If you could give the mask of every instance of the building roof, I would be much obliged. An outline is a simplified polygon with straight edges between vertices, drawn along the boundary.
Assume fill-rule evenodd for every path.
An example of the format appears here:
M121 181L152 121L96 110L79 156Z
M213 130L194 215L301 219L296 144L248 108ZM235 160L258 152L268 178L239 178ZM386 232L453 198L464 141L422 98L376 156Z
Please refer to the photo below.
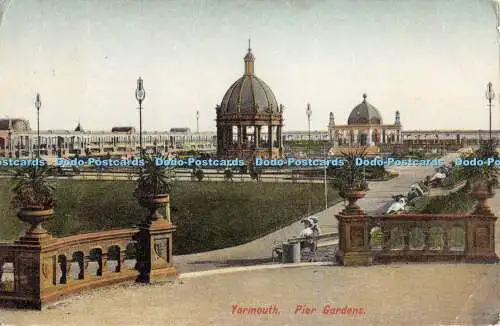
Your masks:
M272 112L279 112L280 109L275 96L270 87L262 80L254 74L254 62L255 58L252 53L251 48L250 47L244 59L245 63L245 72L243 76L234 82L224 95L221 105L221 114L236 113L248 114Z
M6 118L8 119L0 119L0 130L10 130L14 132L27 132L31 131L30 125L28 120L24 119L14 118L16 119L12 119Z
M363 101L352 110L349 116L348 121L348 125L367 124L373 124L378 125L383 124L382 118L377 108L376 108L366 101L367 95L363 93Z
M131 133L135 132L135 128L131 126L125 126L123 127L113 127L111 131L112 132L126 132Z
M80 122L78 122L78 124L74 131L79 132L84 132L84 130L81 126Z

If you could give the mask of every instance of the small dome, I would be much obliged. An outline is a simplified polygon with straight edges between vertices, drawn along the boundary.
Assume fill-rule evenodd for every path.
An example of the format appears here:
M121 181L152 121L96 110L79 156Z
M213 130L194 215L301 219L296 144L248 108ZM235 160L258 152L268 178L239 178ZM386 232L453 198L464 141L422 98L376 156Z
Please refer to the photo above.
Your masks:
M376 108L366 101L367 95L363 93L363 101L352 110L349 116L348 121L348 125L367 124L373 124L378 125L383 124L381 116L377 108Z
M245 114L280 112L280 108L274 94L269 86L254 74L254 64L255 58L249 45L248 52L244 58L245 66L244 76L235 81L225 94L221 103L220 108L222 114L240 113Z
M270 87L263 81L254 75L245 75L236 81L229 89L224 96L221 105L222 113L242 113L275 112L279 112L279 107L276 99Z

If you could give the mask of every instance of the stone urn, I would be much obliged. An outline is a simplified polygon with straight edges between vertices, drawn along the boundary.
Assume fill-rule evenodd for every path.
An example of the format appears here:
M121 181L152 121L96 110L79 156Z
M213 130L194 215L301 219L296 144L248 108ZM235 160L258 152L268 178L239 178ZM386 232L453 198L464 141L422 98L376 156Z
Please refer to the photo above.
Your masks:
M28 240L40 240L46 238L50 238L49 232L42 227L42 223L52 218L54 213L53 208L31 207L25 207L20 210L17 214L18 218L22 221L30 224L30 228L26 231L26 235L21 239Z
M471 194L472 197L477 200L477 204L473 213L474 214L483 214L490 215L491 211L489 206L487 202L488 198L492 198L494 194L489 188L488 184L485 182L480 182L475 185Z
M359 206L355 204L358 200L363 198L366 196L366 192L365 191L357 190L353 190L355 191L350 191L345 194L345 199L347 200L348 204L346 207L348 209L359 209Z
M159 194L157 195L146 195L139 198L139 204L143 207L147 208L149 210L148 221L156 221L161 219L164 217L158 211L159 209L164 207L168 205L169 201L169 194Z

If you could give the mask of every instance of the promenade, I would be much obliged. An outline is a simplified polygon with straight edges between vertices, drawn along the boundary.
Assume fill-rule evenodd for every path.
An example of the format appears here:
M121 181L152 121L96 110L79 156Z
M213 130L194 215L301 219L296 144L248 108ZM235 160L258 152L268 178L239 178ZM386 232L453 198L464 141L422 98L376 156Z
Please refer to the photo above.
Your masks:
M182 274L179 279L147 286L128 283L86 292L69 298L42 311L26 311L4 310L0 312L0 324L23 325L261 325L489 325L496 323L500 307L500 264L396 264L367 267L342 267L312 263L302 267L266 266L250 266L242 268L214 269L224 266L235 266L235 261L269 257L273 243L296 235L303 228L299 222L255 241L241 246L210 252L173 257ZM370 214L384 207L392 194L406 191L409 184L432 173L432 168L401 168L399 177L389 181L370 184L371 190L359 204ZM324 232L336 231L335 213L342 209L342 203L318 214ZM500 194L490 201L495 213L500 214ZM497 250L500 249L500 227L497 227ZM260 308L260 314L252 313L251 308Z

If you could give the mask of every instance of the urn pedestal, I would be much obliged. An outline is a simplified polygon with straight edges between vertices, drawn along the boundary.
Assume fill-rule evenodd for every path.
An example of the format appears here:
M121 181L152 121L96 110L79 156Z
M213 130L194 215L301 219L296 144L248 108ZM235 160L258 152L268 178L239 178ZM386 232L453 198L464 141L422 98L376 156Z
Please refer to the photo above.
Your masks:
M370 217L356 204L357 200L364 197L367 193L360 191L348 193L345 197L348 202L345 209L337 215L339 232L339 248L336 255L337 262L345 266L364 266L371 265L373 261L369 243L369 229Z
M149 213L144 222L139 225L139 230L135 237L137 244L137 251L138 255L136 268L139 273L136 281L142 283L149 283L155 277L163 277L177 274L176 270L172 263L172 235L175 230L175 226L170 223L168 211L165 218L159 211L169 205L169 194L164 195L146 196L139 199L140 205L148 209Z
M497 218L491 210L488 204L488 199L493 197L494 193L485 182L481 182L476 185L471 194L472 197L477 200L477 204L468 221L467 222L468 226L466 240L466 260L472 262L491 263L495 263L500 260L495 251L495 226Z

